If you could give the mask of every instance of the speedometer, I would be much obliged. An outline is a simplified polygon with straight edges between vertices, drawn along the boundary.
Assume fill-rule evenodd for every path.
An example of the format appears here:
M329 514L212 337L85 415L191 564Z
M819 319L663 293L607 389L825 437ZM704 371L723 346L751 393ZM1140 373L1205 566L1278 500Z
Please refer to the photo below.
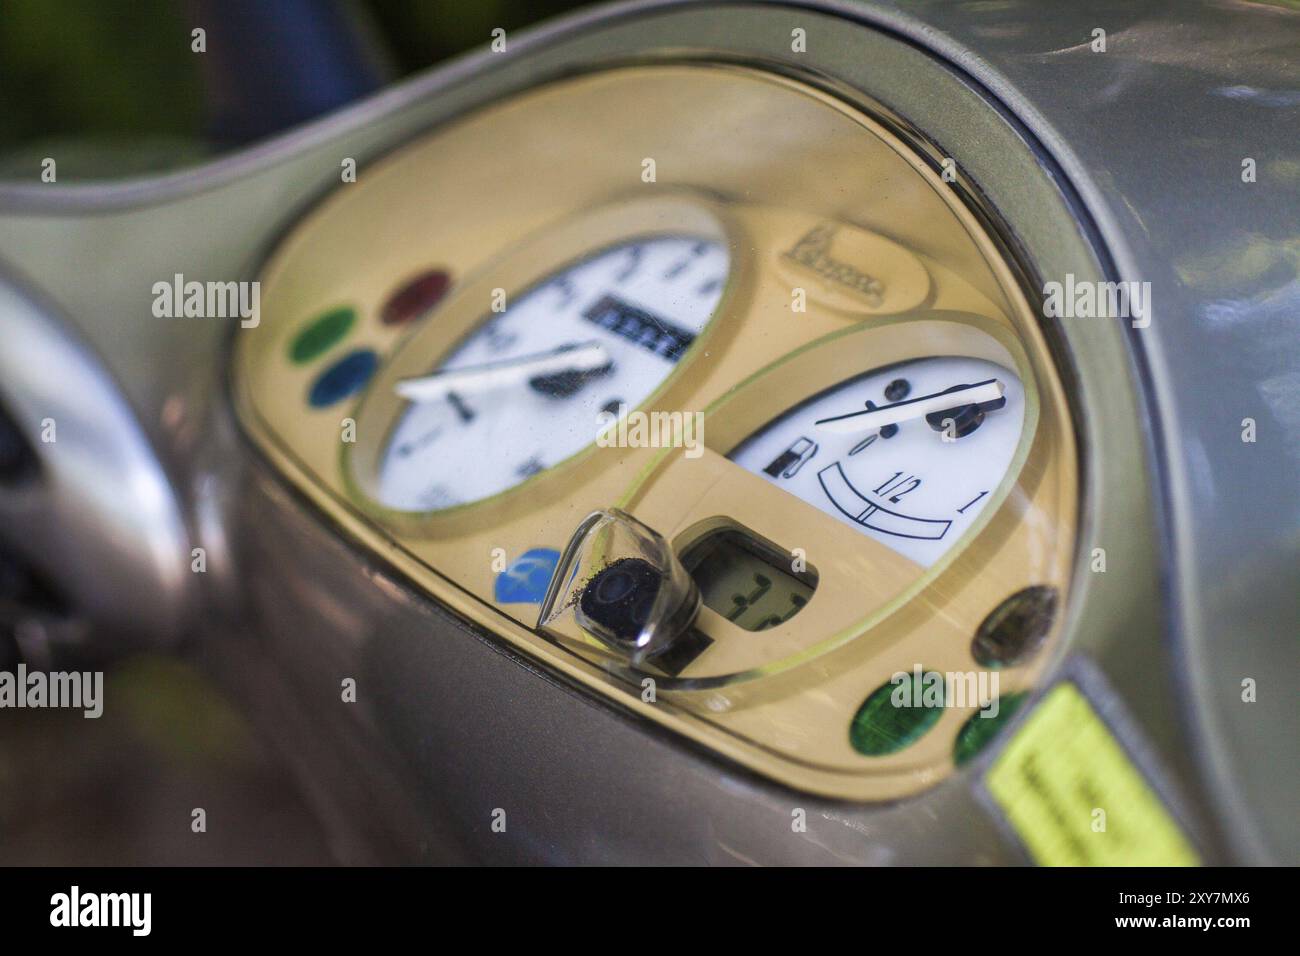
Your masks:
M710 318L726 285L729 254L722 242L704 237L648 236L615 245L552 274L479 325L431 373L397 383L396 390L411 403L390 434L379 470L377 498L393 509L428 512L470 503L507 490L574 454L595 440L594 423L599 412L615 415L641 404L672 370Z

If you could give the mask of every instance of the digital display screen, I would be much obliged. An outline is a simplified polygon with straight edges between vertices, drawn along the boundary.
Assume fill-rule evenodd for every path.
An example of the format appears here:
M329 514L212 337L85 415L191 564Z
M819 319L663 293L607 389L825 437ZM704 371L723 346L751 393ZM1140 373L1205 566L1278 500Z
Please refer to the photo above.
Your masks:
M674 363L694 341L694 334L609 294L602 296L582 313L585 319Z
M688 550L683 562L699 587L703 604L745 630L759 631L778 626L798 614L806 605L816 588L816 574L810 571L794 573L790 556L737 530L729 529L708 535Z

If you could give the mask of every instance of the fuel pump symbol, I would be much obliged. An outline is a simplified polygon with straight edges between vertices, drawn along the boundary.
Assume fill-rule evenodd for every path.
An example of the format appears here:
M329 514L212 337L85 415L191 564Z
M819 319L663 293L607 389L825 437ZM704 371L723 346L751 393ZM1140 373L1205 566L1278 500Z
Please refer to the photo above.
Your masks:
M774 478L783 478L788 479L794 477L803 466L814 457L819 448L818 444L805 437L800 437L763 469L764 473Z

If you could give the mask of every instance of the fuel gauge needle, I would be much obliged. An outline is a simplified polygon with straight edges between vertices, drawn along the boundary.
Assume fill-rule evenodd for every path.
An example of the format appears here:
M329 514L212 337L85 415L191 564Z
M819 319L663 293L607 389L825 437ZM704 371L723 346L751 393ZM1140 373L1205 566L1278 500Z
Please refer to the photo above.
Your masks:
M877 429L935 413L973 405L983 406L989 410L1003 406L1005 386L1000 380L992 379L981 382L954 386L944 391L867 410L816 420L815 425L826 432L853 433Z
M516 358L435 372L430 375L400 380L394 388L398 394L414 402L425 403L445 399L451 394L479 393L571 373L576 377L601 371L612 365L609 355L601 342L591 342L565 345L549 351L522 356Z

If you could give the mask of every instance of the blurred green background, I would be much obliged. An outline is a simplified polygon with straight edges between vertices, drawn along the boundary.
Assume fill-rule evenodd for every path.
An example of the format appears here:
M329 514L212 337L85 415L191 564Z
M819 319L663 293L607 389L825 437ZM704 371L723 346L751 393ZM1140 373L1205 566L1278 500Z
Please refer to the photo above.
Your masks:
M0 175L24 175L55 149L93 154L93 163L69 164L70 175L144 172L202 158L220 146L210 139L201 60L190 51L190 28L203 17L203 5L192 0L3 0L0 4ZM364 37L387 79L398 79L489 41L493 29L500 27L511 33L545 19L588 4L590 0L338 0ZM307 6L331 4L336 0L309 0ZM265 6L286 0L256 0ZM296 64L285 61L283 69L292 71Z

